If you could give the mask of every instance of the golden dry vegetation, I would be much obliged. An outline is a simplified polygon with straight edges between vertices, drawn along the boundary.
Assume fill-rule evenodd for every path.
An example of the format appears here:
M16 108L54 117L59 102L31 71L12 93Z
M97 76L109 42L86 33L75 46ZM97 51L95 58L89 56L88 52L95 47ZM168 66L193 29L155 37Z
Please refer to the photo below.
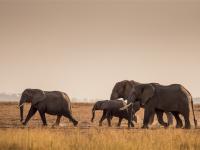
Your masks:
M112 122L112 127L107 127L107 123L105 119L103 127L98 127L98 121L100 118L101 112L97 113L94 123L90 123L91 113L92 104L87 104L79 103L73 104L73 114L79 121L78 127L74 127L67 119L63 117L61 121L61 126L52 128L52 124L55 122L56 116L47 115L48 126L43 128L41 120L37 113L30 121L26 127L22 126L19 120L19 111L17 108L17 103L0 103L0 149L5 150L13 150L17 149L22 150L30 149L28 150L37 149L35 150L44 149L50 149L54 150L63 149L87 149L91 150L106 149L114 150L128 149L133 150L131 149L144 150L146 149L151 150L160 149L165 150L176 149L187 150L200 149L200 129L192 129L188 130L180 129L176 129L172 126L167 129L165 129L157 124L156 120L150 129L146 130L140 129L142 122L143 114L142 110L137 113L138 118L138 123L135 124L135 128L131 129L127 129L127 121L124 120L120 128L116 127L117 119L118 118L114 118ZM200 119L200 106L195 104L195 113L199 121ZM25 116L30 106L31 105L25 105Z

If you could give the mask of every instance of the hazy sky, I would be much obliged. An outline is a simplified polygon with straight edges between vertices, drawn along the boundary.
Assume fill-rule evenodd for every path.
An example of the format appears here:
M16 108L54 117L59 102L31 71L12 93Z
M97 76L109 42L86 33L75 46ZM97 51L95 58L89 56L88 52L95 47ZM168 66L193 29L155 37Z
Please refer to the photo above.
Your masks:
M61 90L67 92L70 97L85 98L96 98L109 99L112 88L116 82L126 79L131 79L140 82L158 82L162 84L180 83L190 90L194 97L200 96L200 1L191 0L185 1L178 0L174 1L160 0L162 1L148 0L136 1L126 0L89 0L85 1L81 0L61 1L53 0L49 1L45 0L40 1L36 0L0 0L0 92L21 92L26 88L40 88L46 90Z

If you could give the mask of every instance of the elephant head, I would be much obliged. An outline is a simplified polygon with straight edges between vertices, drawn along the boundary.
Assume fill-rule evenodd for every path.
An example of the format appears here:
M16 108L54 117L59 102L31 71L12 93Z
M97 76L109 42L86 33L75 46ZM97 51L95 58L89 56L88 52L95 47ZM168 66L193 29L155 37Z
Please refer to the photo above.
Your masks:
M137 85L141 84L132 80L131 81L125 80L123 81L117 82L114 87L111 94L110 100L118 99L119 98L123 98L124 100L128 98L131 90L135 85Z
M153 98L153 96L155 92L155 87L151 84L142 84L135 86L131 91L131 92L128 99L128 104L130 103L134 103L136 101L140 101L141 106L143 106L149 101L152 96Z
M134 110L133 108L134 104L139 102L142 107L144 107L148 102L151 98L152 97L154 96L155 90L154 86L151 84L139 84L141 85L134 86L131 91L129 95L128 101L126 106L125 106L119 109L122 110L128 109L129 115L129 122L133 121L132 120L132 115Z
M26 103L32 103L30 104L34 105L43 100L44 100L45 96L45 95L44 91L37 89L25 89L22 94L20 100L19 105L20 111L20 115L21 119L20 120L22 123L23 119L23 105Z

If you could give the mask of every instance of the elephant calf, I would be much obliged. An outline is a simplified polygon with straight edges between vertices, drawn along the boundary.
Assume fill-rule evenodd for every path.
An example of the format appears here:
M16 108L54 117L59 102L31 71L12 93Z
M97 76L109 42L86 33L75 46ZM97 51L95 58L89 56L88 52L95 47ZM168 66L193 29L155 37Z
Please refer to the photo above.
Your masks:
M99 126L103 126L102 125L103 120L107 119L109 127L110 125L111 127L111 120L113 116L118 117L119 119L118 126L122 125L121 124L121 121L124 119L128 120L129 115L127 110L120 110L121 107L126 106L126 103L124 101L120 100L104 100L102 101L97 101L94 105L92 111L92 117L91 122L93 122L95 115L95 111L98 110L103 110L103 114L99 122ZM133 115L133 119L136 123L137 121L137 117L136 119L135 112L137 112L140 108L140 103L135 103L133 107L134 113L131 115ZM132 127L135 125L131 122Z
M23 124L26 125L32 116L33 116L38 110L41 117L43 124L43 125L47 125L46 116L45 118L45 113L52 115L57 115L57 119L55 125L59 125L61 117L64 116L68 118L69 120L73 122L73 123L75 127L78 123L78 121L73 118L71 110L71 105L70 100L66 93L58 91L43 91L39 89L27 89L23 91L19 104L20 109L21 123L23 120L23 104L27 102L30 103L31 103L31 107L27 116Z

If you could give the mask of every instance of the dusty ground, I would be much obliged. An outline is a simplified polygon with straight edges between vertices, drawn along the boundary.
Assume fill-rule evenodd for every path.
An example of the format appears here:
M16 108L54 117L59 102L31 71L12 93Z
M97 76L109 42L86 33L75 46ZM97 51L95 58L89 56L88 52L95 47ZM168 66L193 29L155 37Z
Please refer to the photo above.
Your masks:
M102 112L100 111L96 111L96 115L94 123L90 123L91 115L92 104L77 103L73 103L72 106L73 115L79 122L78 128L83 129L94 128L98 128L98 122L101 116ZM17 107L17 103L13 102L9 102L5 103L6 102L1 102L0 105L0 127L1 129L6 128L23 128L20 121L19 120L19 110ZM42 122L38 113L38 111L35 116L32 117L27 126L27 127L32 128L42 127ZM62 129L69 128L73 128L73 126L71 122L69 122L67 118L63 117L62 116L60 127L56 127L59 128L64 128ZM138 118L138 123L135 123L135 127L136 129L140 128L142 124L143 114L143 109L142 109L136 114ZM48 128L51 128L56 119L56 116L54 116L46 115L48 126ZM195 105L195 114L198 121L198 125L200 125L200 105ZM27 104L25 105L24 118L25 118L30 107L30 106L31 105ZM115 118L112 121L112 128L117 128L116 125L119 119ZM158 124L156 119L151 128L161 128ZM127 120L123 120L121 129L122 128L127 128ZM105 120L102 128L108 127L107 126L107 121ZM194 124L192 120L194 119L191 115L191 121L192 125Z

